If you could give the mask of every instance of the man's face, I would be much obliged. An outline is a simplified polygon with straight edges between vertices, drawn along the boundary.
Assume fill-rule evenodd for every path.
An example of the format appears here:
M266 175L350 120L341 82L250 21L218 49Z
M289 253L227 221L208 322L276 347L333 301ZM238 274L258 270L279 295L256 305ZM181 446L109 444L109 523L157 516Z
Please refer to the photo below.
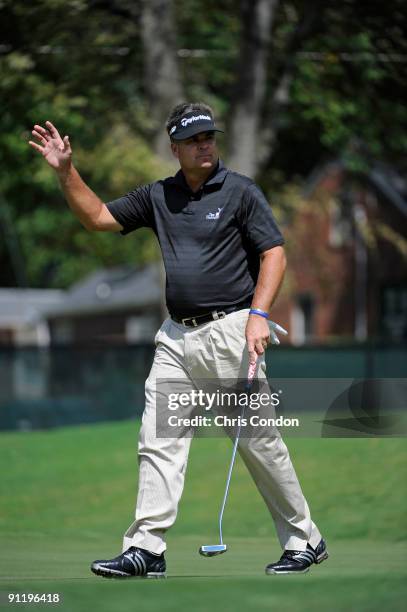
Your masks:
M215 167L219 156L214 132L202 132L188 139L171 143L171 148L174 155L179 161L180 165L183 170L209 170Z

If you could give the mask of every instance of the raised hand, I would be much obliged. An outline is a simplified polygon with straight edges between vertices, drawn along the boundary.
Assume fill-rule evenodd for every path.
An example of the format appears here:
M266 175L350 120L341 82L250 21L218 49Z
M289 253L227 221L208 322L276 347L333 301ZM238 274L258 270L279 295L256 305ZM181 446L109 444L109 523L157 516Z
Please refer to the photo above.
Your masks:
M50 166L57 171L63 171L68 169L71 163L72 151L69 141L68 135L62 139L58 131L50 121L45 121L46 128L36 124L32 132L33 135L40 143L29 141L29 144L36 150L41 153Z

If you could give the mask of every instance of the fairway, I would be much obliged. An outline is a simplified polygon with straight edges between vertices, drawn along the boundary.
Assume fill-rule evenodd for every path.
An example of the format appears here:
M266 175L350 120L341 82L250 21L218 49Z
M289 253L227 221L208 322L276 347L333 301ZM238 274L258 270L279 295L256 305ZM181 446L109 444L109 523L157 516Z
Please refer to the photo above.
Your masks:
M240 459L232 478L231 493L225 512L224 537L229 549L225 555L209 559L198 556L199 545L217 542L217 519L231 447L224 439L200 439L193 442L184 495L177 522L168 537L168 578L164 580L105 580L92 575L88 566L93 559L113 556L119 552L122 533L131 519L135 493L137 422L124 422L24 434L1 434L1 466L8 466L2 477L1 551L1 604L5 603L6 592L60 593L63 601L56 609L71 611L97 609L102 611L141 610L259 610L314 610L322 607L327 610L401 610L405 608L406 586L406 546L405 441L400 439L360 439L346 440L292 439L287 442L315 519L327 540L330 558L303 576L265 576L264 566L279 557L280 551L269 516ZM40 609L45 605L6 605L4 609Z

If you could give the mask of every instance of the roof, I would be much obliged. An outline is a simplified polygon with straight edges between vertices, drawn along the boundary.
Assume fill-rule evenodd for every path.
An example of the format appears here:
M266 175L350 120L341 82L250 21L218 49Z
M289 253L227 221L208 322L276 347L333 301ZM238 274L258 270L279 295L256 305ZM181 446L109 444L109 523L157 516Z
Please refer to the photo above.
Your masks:
M98 270L71 287L66 293L63 302L54 305L44 310L44 318L51 319L66 316L78 316L84 314L120 311L135 308L142 308L152 305L160 305L162 298L162 286L160 268L158 264L151 264L141 269L136 269L131 266L123 266L107 269Z
M33 289L11 288L0 288L0 328L14 328L32 324L33 326L41 317L42 311L47 308L55 307L63 302L66 292L62 290L52 289Z
M369 172L368 177L370 180L383 195L397 207L402 214L407 215L407 181L402 177L392 168L383 164L376 164Z

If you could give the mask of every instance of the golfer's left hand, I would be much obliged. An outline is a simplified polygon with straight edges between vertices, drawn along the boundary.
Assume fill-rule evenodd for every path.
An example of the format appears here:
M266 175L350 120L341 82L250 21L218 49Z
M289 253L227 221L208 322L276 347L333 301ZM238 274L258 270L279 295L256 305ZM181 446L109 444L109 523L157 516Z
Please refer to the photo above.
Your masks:
M276 333L287 335L288 333L283 327L272 321L256 315L249 315L248 321L246 327L246 338L249 356L249 362L253 365L256 361L258 356L262 355L269 344L281 344Z

